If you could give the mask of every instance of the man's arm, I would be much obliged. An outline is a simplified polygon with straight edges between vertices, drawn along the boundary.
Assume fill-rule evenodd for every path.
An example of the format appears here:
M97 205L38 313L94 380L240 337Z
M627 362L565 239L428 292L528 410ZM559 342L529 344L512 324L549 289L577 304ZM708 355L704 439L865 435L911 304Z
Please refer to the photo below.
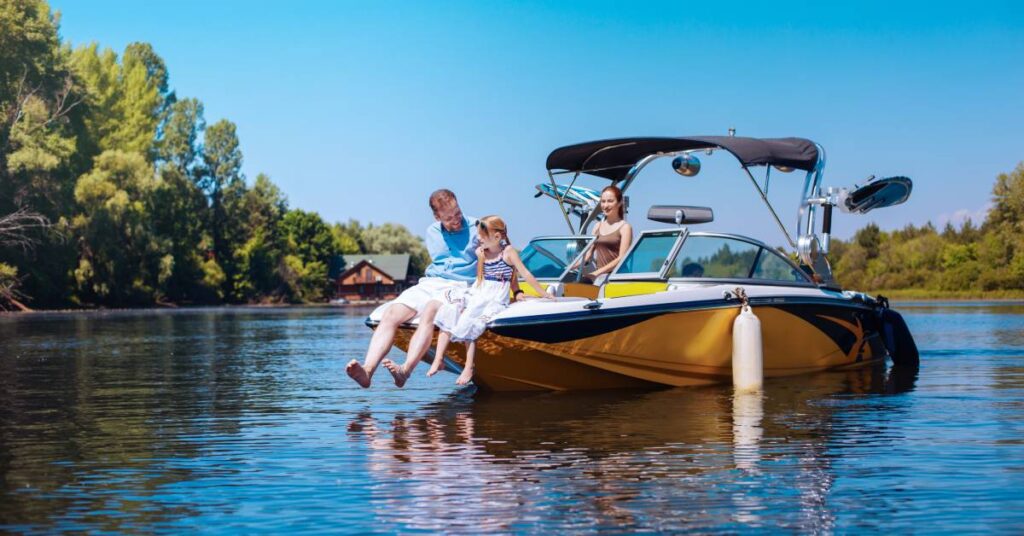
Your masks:
M447 246L443 238L439 225L429 225L426 231L425 242L427 250L432 262L447 252Z

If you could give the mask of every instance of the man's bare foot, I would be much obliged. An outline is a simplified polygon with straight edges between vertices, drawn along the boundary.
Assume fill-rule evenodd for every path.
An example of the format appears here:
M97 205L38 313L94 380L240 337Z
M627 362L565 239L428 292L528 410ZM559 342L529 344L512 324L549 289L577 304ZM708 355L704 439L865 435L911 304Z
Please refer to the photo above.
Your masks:
M443 356L436 355L431 366L427 373L427 377L431 377L436 374L442 369L444 360Z
M456 381L456 385L467 385L472 379L473 373L473 369L464 369Z
M357 360L354 359L348 363L345 370L348 375L359 385L364 388L368 388L371 382L370 377L365 369Z
M392 374L396 387L402 388L408 379L408 373L404 372L404 367L397 364L389 359L384 359L382 365Z

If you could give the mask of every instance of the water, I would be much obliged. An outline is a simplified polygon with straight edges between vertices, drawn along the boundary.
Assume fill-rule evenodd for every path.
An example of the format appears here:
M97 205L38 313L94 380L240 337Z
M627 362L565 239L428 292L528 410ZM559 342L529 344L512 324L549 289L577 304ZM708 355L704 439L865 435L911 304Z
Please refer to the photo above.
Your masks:
M360 390L343 375L344 362L361 357L369 336L359 309L253 309L139 312L0 317L0 532L88 531L393 532L400 531L497 532L748 531L779 528L797 532L904 531L1022 531L1024 521L1024 306L993 304L939 304L902 307L923 352L918 375L892 374L884 369L768 381L765 396L733 398L730 388L486 396L455 387L452 374L426 379L423 367L404 390L395 389L385 372L370 390Z

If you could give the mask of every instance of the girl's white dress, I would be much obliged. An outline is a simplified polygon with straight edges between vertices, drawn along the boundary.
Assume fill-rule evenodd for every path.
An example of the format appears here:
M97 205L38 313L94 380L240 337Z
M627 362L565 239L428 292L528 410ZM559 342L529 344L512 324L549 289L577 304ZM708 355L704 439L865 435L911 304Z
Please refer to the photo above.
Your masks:
M455 288L447 290L443 293L442 305L435 317L435 325L443 331L451 333L453 342L467 342L476 340L484 331L488 322L509 305L510 282L515 270L505 261L502 254L496 260L484 263L484 278L479 285L472 284L466 289Z

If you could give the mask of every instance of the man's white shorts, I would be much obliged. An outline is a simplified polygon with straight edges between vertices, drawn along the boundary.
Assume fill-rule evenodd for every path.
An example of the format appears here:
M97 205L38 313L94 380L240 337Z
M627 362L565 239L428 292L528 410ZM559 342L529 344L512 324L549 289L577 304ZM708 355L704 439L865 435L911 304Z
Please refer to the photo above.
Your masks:
M416 319L422 312L424 307L432 300L442 300L445 291L454 288L463 289L468 286L466 282L436 277L424 277L419 280L418 284L405 290L395 299L380 308L381 312L388 306L397 303L404 305L416 311Z

